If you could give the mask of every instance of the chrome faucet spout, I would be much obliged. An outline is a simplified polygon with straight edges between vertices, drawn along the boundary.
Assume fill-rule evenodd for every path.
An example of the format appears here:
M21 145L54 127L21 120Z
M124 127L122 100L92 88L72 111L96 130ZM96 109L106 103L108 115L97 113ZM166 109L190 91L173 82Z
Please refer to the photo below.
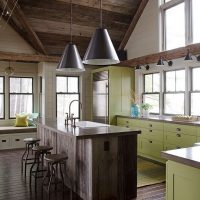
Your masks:
M82 108L83 107L81 102L78 100L72 100L69 105L69 117L71 117L71 106L73 102L78 102L80 106L81 110Z

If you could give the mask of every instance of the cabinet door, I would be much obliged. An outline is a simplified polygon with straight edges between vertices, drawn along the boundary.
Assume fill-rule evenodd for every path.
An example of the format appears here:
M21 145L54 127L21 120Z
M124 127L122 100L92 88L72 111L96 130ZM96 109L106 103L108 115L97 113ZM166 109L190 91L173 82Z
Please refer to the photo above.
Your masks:
M161 152L163 149L163 143L153 140L149 140L144 138L141 138L141 153L154 157L159 158L160 160L161 156Z
M0 135L0 150L7 149L11 148L10 147L10 135Z

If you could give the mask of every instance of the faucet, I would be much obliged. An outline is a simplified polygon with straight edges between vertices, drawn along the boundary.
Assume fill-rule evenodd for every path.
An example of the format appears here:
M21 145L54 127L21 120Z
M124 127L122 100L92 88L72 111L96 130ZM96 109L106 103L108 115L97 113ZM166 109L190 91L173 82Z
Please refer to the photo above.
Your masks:
M77 101L79 103L81 110L82 108L83 107L81 102L78 100L72 100L69 105L69 117L72 121L71 125L75 127L76 126L75 124L75 120L72 115L72 119L71 116L71 107L72 103ZM67 117L67 121L69 120ZM73 125L73 121L74 119L74 123ZM68 124L69 123L67 123L67 124Z

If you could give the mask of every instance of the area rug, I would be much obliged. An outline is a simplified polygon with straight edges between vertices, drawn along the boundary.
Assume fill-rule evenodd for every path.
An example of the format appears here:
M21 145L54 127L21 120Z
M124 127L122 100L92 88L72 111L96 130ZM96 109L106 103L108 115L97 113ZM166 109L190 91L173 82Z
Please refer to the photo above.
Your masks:
M157 184L158 183L165 182L166 178L166 170L164 166L157 164L154 163L144 159L140 158L138 158L138 162L137 177L137 187L141 187L149 185Z

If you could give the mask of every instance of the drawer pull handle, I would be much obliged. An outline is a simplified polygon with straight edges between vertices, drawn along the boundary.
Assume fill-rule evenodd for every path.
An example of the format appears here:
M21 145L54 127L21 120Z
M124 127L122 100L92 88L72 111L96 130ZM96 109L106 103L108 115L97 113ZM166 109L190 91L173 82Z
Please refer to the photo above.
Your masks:
M152 127L152 124L149 124L149 127Z
M149 140L149 143L152 143L152 140Z
M2 142L6 142L8 140L2 140Z
M177 128L176 131L181 131L181 129L179 128Z
M181 137L181 134L176 134L177 137Z
M15 141L20 141L20 139L15 139Z
M152 132L152 130L149 130L149 132Z

